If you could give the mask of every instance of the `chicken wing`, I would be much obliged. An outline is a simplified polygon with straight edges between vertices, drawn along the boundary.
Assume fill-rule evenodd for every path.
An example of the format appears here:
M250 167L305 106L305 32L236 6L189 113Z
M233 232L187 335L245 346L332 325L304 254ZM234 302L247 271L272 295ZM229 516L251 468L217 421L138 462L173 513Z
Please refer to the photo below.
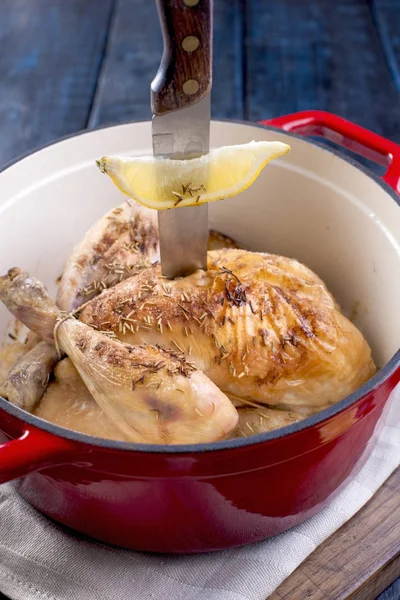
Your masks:
M54 366L58 360L58 355L54 345L42 341L27 352L16 362L10 371L7 378L0 387L0 394L10 402L26 410L31 412L43 395L47 387L50 375Z

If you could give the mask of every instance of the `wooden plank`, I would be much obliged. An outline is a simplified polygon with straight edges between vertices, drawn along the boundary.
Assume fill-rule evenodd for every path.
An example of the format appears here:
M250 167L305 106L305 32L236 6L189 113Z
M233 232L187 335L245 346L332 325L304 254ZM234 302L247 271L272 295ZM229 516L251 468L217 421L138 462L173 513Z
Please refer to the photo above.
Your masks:
M150 103L150 84L159 66L162 52L162 42L155 2L139 0L117 0L105 57L89 123L91 127L104 124L147 119L151 118ZM243 118L242 49L243 12L241 8L241 0L219 0L215 4L214 27L214 73L212 103L213 116L236 118Z
M400 91L400 4L398 0L371 0L371 9L372 17L382 45L386 60L394 83L398 91Z
M212 104L211 115L215 118L244 119L245 90L244 79L244 50L243 37L245 33L245 25L244 21L245 13L243 6L246 0L215 0L214 5L214 46Z
M113 0L30 0L3 0L0 4L0 116L1 128L0 165L38 146L86 126L104 48Z
M317 2L288 0L277 2L265 2L258 0L246 3L246 86L247 90L246 115L251 121L306 109L320 109L334 112L400 142L400 97L387 67L384 54L366 1L354 0L321 0Z
M155 1L129 0L116 0L114 12L109 34L105 57L100 74L98 85L89 122L89 127L112 123L147 119L151 117L150 106L150 84L157 70L161 58L162 48L161 32L159 26L156 5Z
M293 598L306 598L310 600L372 600L396 579L400 574L400 505L398 500L400 493L400 469L398 469L385 483L366 506L341 528L313 552L299 568L270 596L268 600L293 600ZM395 589L399 590L400 586L397 581ZM390 593L389 589L386 598L390 598Z

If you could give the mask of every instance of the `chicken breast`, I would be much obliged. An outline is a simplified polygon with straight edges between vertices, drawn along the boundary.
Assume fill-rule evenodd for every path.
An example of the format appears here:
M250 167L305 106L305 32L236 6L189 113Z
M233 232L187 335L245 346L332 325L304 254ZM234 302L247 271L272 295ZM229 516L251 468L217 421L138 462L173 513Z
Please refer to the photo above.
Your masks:
M74 248L65 266L58 290L56 302L63 311L70 312L97 295L103 290L134 274L136 270L144 266L148 266L160 260L157 212L136 203L125 202L110 211L91 227L84 237ZM212 230L209 235L209 249L217 249L225 247L237 247L236 243L228 237Z
M70 312L96 295L105 288L110 287L130 275L141 265L149 265L159 260L159 251L157 213L140 205L125 202L118 207L111 210L92 226L81 241L75 246L65 266L58 290L56 301L57 306L66 312Z
M340 400L358 388L376 372L370 349L360 332L341 312L323 282L310 270L295 260L273 255L230 249L209 252L208 272L198 271L187 277L171 281L162 278L159 265L153 265L101 294L82 309L79 318L90 326L113 333L130 344L159 344L183 353L225 393L273 406L310 407L321 409Z

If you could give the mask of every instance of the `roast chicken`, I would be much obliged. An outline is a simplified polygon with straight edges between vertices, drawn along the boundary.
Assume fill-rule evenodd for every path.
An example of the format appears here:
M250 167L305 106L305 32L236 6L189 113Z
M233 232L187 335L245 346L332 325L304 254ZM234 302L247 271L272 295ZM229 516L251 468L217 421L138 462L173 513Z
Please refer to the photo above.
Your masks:
M163 280L159 264L142 269L137 275L114 286L84 306L78 315L81 321L96 329L112 333L129 344L157 344L176 350L186 356L224 392L232 397L238 406L244 399L272 406L289 407L303 406L322 408L338 401L362 385L375 371L369 346L357 328L342 315L323 282L310 270L295 260L278 256L233 249L223 249L209 252L207 271L199 270L189 276L171 281Z
M42 284L20 269L11 269L0 281L0 298L14 315L30 329L29 346L14 345L3 351L9 353L0 393L14 403L60 425L97 436L128 441L165 444L205 442L252 435L293 423L338 401L358 388L374 374L375 367L368 344L358 329L344 316L323 282L309 269L294 259L239 249L234 241L215 232L210 233L208 271L198 271L187 277L170 281L161 276L156 212L139 206L125 203L103 217L74 249L65 266L55 305Z
M102 291L131 276L143 266L148 266L160 260L159 240L156 211L137 204L125 203L111 210L94 225L74 248L64 268L57 294L56 303L62 310L70 312L97 295ZM235 241L211 229L209 236L209 250L225 247L236 247Z

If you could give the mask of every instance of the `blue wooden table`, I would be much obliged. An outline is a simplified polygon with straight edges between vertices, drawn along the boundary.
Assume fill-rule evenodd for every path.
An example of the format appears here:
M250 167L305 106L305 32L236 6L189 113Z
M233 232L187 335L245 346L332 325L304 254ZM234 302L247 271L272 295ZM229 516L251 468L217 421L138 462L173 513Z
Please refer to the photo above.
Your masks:
M253 121L305 109L321 109L334 112L400 143L400 0L215 0L214 79L212 98L212 116ZM0 167L37 147L78 130L132 120L142 120L150 117L149 86L158 66L161 53L161 41L154 0L0 0ZM400 599L400 580L380 596L380 600Z

